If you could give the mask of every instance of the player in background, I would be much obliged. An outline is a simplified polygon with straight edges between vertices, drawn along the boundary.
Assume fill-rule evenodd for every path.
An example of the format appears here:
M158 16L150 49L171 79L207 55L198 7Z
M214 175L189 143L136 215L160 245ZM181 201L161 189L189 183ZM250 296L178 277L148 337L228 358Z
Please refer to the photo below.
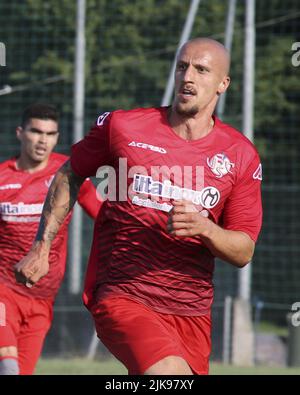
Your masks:
M38 226L46 194L56 172L68 158L64 155L52 152L57 143L59 135L59 114L55 108L46 104L37 103L30 106L24 111L21 125L16 130L17 137L20 142L20 156L8 160L0 164L0 374L32 374L42 349L43 343L52 321L53 307L54 300L64 275L66 262L68 226L71 216L70 211L61 223L61 228L53 242L49 257L51 269L46 277L36 286L32 288L29 282L24 286L16 281L14 270L14 265L26 254L34 239ZM100 202L96 196L96 191L91 181L86 179L79 190L78 201L91 218L95 218L100 207Z
M253 144L234 128L220 121L214 114L218 98L229 86L229 55L223 45L213 39L197 38L185 43L178 54L175 73L175 94L172 106L125 111L120 110L100 115L89 135L72 147L71 159L59 170L49 190L36 239L29 253L15 268L25 281L30 281L37 286L49 270L48 255L50 246L61 222L73 206L80 186L86 177L94 175L101 166L109 164L115 173L108 183L117 180L116 191L105 201L96 221L94 237L85 284L84 301L93 316L98 336L111 352L127 367L129 374L207 374L211 347L211 307L213 300L213 286L214 258L218 257L239 268L245 266L252 258L262 219L261 192L261 168L259 156Z

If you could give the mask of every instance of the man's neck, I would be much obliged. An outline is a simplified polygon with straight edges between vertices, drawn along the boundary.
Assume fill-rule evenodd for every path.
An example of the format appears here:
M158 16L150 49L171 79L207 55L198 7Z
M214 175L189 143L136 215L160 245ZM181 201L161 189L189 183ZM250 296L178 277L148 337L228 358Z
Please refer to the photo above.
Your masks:
M172 108L170 108L168 114L168 119L171 126L175 132L178 136L185 140L195 140L200 139L206 136L210 133L214 126L214 120L211 113L199 113L194 116L190 117L186 117L179 114Z
M34 173L38 171L42 170L46 167L48 163L48 159L41 162L39 162L33 161L28 158L24 157L21 153L21 155L16 161L16 168L19 170L25 171L29 173Z

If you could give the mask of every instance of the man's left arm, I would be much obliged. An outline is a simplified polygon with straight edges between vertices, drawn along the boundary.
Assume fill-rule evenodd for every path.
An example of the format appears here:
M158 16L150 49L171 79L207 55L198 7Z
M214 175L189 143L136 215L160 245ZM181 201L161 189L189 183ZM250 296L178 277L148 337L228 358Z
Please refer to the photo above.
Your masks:
M246 232L224 229L209 219L203 216L190 202L184 201L174 201L173 203L174 207L171 212L168 223L168 230L172 235L182 237L189 237L200 236L203 242L213 255L238 267L243 267L250 261L254 252L255 243Z
M200 212L192 204L185 201L175 201L168 223L168 231L177 236L182 236L187 237L200 236L202 241L206 245L213 255L238 267L243 267L250 261L253 255L256 241L260 231L262 222L262 213L261 190L262 171L259 157L255 150L253 156L248 158L248 162L244 164L246 169L239 177L238 181L233 188L225 203L222 215L222 226L218 225L203 215L204 211Z

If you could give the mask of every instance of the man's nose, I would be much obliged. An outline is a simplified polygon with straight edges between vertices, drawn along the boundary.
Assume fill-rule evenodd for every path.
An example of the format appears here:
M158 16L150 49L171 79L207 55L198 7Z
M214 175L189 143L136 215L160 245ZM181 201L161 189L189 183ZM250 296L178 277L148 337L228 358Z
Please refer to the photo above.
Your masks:
M183 80L186 82L193 82L194 80L194 70L192 66L193 65L188 65L186 69L185 70L183 77Z
M39 137L39 141L45 143L46 143L47 139L47 134L45 133L40 133Z

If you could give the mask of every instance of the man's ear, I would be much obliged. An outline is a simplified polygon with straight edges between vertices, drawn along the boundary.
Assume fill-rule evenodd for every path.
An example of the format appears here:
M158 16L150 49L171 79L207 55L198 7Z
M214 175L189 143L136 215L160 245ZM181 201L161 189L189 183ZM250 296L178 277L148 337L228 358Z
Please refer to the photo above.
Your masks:
M54 149L58 143L59 139L60 133L58 133L56 138L56 142L53 148Z
M21 140L21 133L23 132L23 128L20 126L19 125L16 129L16 136L18 140Z
M219 95L225 92L229 86L230 84L230 78L229 76L225 76L222 81L219 85L217 93Z

